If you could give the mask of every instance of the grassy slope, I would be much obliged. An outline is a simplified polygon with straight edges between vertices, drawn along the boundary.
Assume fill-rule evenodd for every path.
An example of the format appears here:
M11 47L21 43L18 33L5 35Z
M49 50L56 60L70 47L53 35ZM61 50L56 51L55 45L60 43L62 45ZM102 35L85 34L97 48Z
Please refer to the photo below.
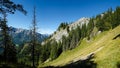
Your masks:
M95 53L95 58L93 60L97 63L97 67L100 68L115 68L117 63L120 62L120 38L118 38L114 40L112 39L115 37L119 34L120 34L120 26L116 27L115 29L104 32L98 35L90 41L86 41L86 39L84 39L80 45L74 49L69 51L64 52L55 60L48 62L44 64L40 64L39 67L44 66L42 67L47 66L63 66L70 63L71 62L78 61L76 60L84 59L91 53Z

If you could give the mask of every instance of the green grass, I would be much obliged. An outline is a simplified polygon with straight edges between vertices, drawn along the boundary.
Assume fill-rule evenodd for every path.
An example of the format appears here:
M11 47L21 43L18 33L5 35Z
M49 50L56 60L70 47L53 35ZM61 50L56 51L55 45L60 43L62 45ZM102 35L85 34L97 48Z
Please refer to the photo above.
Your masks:
M120 34L120 26L116 27L116 28L112 30L106 31L100 34L95 37L90 41L88 41L85 39L83 39L80 45L74 49L73 50L69 50L65 52L64 52L56 59L52 61L45 63L39 65L39 67L50 66L63 66L77 60L83 59L91 53L95 53L95 58L93 60L97 63L97 67L100 68L115 68L117 63L120 62L120 40L119 38L114 40L112 39L115 37L119 34ZM102 50L99 50L100 49Z
M98 67L99 68L117 68L117 66L116 66L119 61L120 63L120 38L119 38L115 40L111 40L110 43L105 46L102 50L97 53L96 53L94 61L99 64L97 65Z

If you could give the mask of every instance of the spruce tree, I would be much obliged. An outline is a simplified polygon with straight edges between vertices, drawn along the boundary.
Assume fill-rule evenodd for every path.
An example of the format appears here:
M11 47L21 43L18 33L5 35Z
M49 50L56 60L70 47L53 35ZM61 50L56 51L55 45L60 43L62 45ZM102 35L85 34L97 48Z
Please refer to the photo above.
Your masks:
M1 16L4 16L2 17L1 17L0 24L1 32L3 37L2 38L2 43L3 41L2 45L3 43L4 53L4 57L3 55L4 59L2 59L6 62L10 61L11 62L12 62L11 59L14 60L15 59L16 60L15 56L16 58L16 52L15 47L11 40L10 35L9 37L8 31L7 18L6 20L7 16L7 13L14 14L15 11L18 10L23 13L26 14L27 12L23 9L22 5L18 4L13 4L15 3L10 0L0 0L0 12Z
M37 40L36 33L36 25L37 27L36 20L36 9L35 6L33 12L33 16L32 29L32 38L31 42L32 46L32 62L33 68L35 68L35 48Z

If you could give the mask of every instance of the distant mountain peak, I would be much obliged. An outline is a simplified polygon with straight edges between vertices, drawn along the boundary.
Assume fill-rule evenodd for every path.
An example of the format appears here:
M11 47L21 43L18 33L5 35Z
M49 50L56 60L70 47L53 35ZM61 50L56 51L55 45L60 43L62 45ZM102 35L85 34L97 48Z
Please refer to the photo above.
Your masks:
M54 39L58 42L61 41L63 36L66 36L66 38L69 34L67 30L67 28L59 30L56 31L52 34L50 39ZM70 31L73 29L77 28L78 26L81 27L82 27L83 24L86 24L86 26L89 22L90 18L84 17L83 17L78 20L68 25ZM45 44L45 40L44 42L41 43L44 44Z
M81 18L73 23L69 25L71 31L71 29L73 29L77 28L77 26L83 27L81 26L84 24L86 24L86 26L89 22L90 18L84 17Z
M14 43L17 44L21 44L25 42L29 42L31 39L30 38L31 34L30 36L31 31L26 29L21 28L17 28L10 26L9 29L9 33L12 37ZM41 42L50 35L45 34L41 34L37 32L36 34L37 36L38 41Z

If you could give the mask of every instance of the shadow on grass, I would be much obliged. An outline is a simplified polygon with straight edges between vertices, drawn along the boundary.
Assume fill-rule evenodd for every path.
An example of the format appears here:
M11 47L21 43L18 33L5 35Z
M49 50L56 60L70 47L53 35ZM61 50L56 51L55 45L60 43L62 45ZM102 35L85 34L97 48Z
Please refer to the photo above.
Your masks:
M94 58L94 54L92 54L88 56L87 59L83 60L80 60L76 62L72 62L72 63L62 67L56 67L50 66L44 68L96 68L97 66L97 65L94 61L90 60Z
M9 63L11 64L6 63L8 64L0 64L0 68L32 68L32 67L27 65L21 64L14 64L16 63L13 64Z
M117 65L117 68L120 68L120 61Z

